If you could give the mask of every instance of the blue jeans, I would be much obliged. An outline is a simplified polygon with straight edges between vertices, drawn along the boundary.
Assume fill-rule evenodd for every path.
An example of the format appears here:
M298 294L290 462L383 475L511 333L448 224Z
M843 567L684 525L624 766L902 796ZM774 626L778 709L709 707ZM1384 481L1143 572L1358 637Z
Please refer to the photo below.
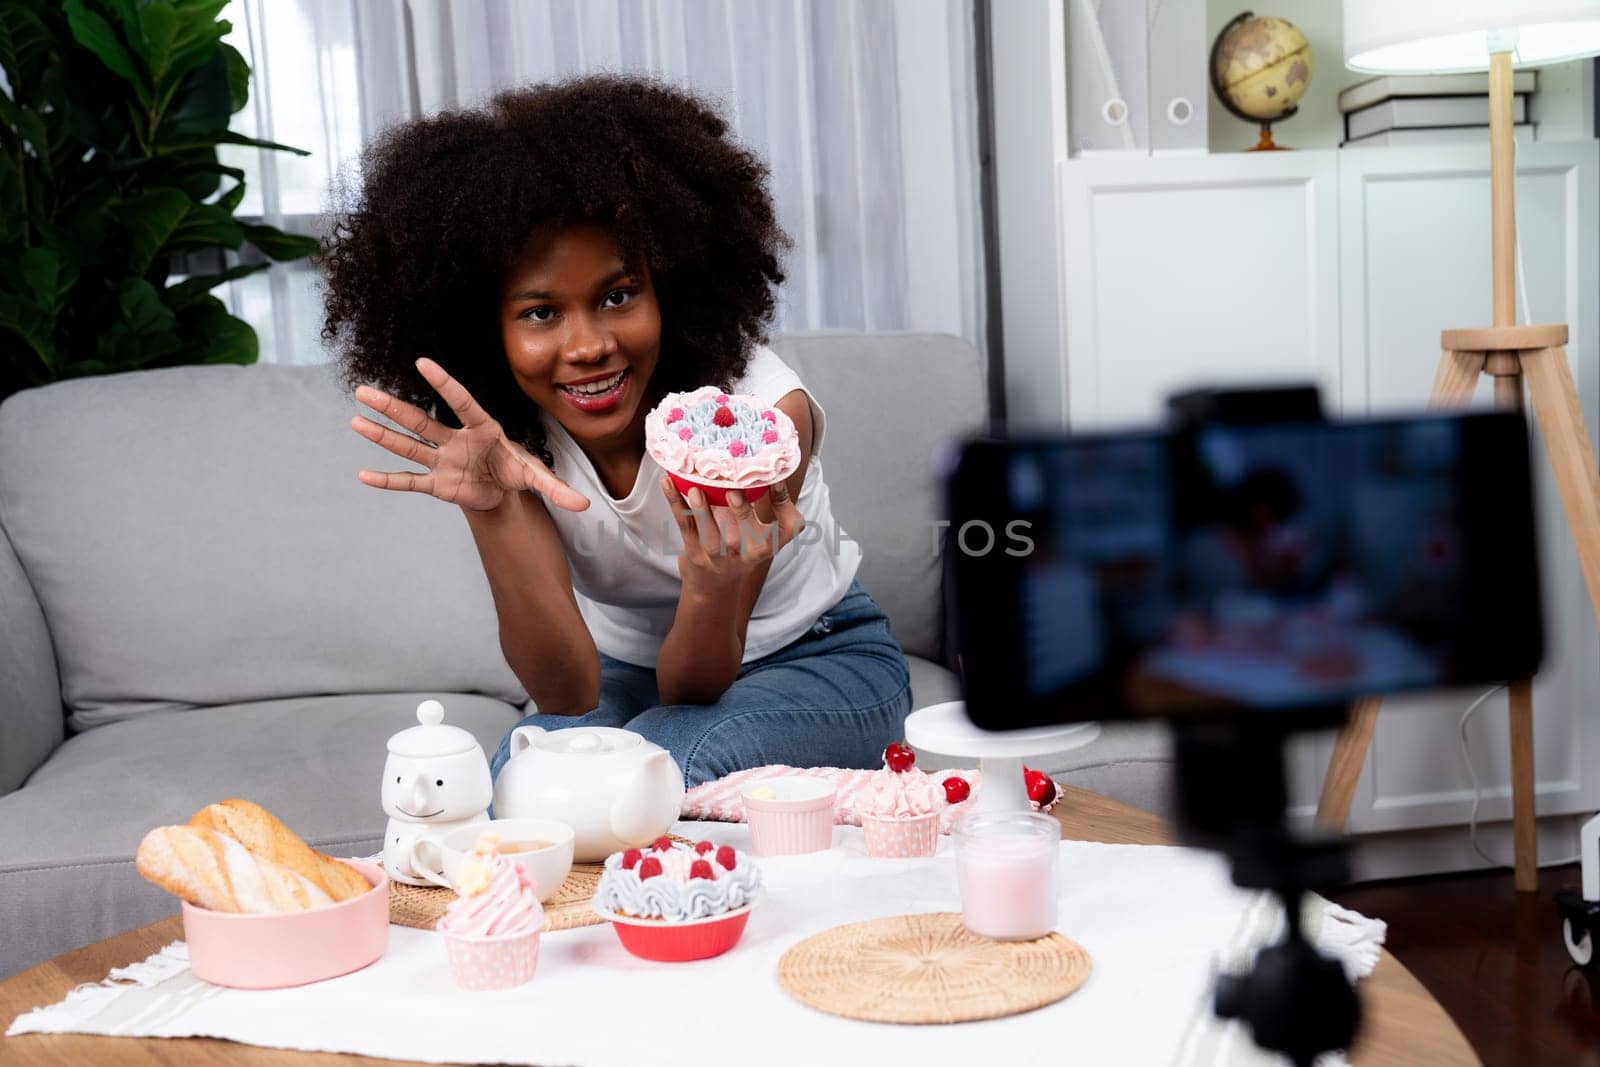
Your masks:
M601 653L601 692L599 706L582 716L531 715L518 723L552 730L599 726L627 728L670 751L691 787L743 769L770 764L867 768L879 766L883 746L902 735L904 719L911 709L908 667L882 610L855 581L844 596L795 641L765 657L742 664L735 680L714 704L661 705L653 669L626 663ZM495 778L509 757L509 731L490 763Z

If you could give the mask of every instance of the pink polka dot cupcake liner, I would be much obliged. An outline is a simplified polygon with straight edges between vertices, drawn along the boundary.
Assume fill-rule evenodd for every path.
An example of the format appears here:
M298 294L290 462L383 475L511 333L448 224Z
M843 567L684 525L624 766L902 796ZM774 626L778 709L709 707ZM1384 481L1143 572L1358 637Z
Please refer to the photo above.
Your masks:
M459 987L471 991L484 991L508 988L524 984L533 978L538 961L541 931L505 937L469 937L443 934L448 962L453 979Z
M935 812L927 815L893 819L885 819L862 815L861 822L865 835L868 856L878 858L916 858L932 856L936 852L940 828L939 814Z

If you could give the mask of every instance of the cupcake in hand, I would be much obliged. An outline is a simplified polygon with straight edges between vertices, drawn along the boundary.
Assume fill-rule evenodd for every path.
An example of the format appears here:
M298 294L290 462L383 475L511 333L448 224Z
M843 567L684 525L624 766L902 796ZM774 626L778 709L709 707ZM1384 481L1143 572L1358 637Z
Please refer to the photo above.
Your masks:
M780 409L764 405L756 396L726 394L711 385L687 393L669 393L645 418L646 450L671 478L680 492L686 495L692 487L700 486L709 505L726 506L726 491L740 489L746 501L753 504L775 483L788 479L800 465L801 455L797 431L791 419Z
M545 917L534 883L523 866L498 853L498 836L485 832L476 844L474 860L463 867L456 883L458 899L452 902L435 927L444 937L451 973L458 985L467 990L488 990L512 987L529 981L534 976Z
M882 858L911 858L931 856L935 853L939 834L943 787L914 765L914 755L908 746L898 742L888 746L884 753L884 767L873 775L855 796L855 810L865 833L868 856Z

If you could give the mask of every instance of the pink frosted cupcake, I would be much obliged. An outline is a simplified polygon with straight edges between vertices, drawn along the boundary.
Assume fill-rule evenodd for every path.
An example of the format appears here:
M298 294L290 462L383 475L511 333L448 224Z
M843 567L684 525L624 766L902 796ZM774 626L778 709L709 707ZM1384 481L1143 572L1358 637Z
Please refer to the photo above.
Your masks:
M654 460L667 472L681 493L687 494L692 486L700 487L711 505L725 506L727 489L738 489L753 503L773 484L791 476L801 463L799 439L791 419L778 408L765 406L754 396L725 394L712 385L684 393L670 393L646 416L646 449Z
M476 846L477 859L463 867L455 883L459 895L435 926L444 938L451 973L458 986L468 990L489 990L507 988L525 983L534 976L545 915L534 884L523 866L498 853L496 835L486 832Z
M881 858L912 858L932 856L936 851L940 827L941 786L914 765L914 756L904 744L892 744L884 752L885 767L873 775L855 794L855 809L864 831L868 855Z

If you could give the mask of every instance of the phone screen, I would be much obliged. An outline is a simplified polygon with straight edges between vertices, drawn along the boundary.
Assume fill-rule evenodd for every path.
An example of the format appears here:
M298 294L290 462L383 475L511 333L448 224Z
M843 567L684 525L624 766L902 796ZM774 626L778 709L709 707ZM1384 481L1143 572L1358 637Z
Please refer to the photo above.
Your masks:
M1063 721L1329 707L1363 695L1511 679L1533 672L1542 650L1526 428L1515 415L1485 414L1358 422L1206 426L1184 434L1131 434L971 443L963 452L950 485L955 633L970 715L982 727L1005 728ZM1004 539L973 536L974 522L1008 532Z

